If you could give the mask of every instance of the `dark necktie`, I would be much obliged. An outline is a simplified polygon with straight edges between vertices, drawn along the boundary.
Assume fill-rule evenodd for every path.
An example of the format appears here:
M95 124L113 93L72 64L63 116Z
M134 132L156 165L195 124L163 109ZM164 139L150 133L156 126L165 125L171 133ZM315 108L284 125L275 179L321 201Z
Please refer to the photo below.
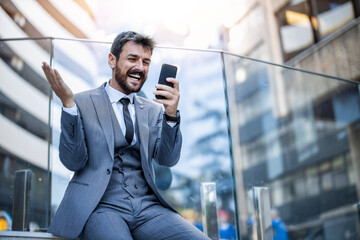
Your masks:
M123 113L125 125L126 129L125 138L130 145L132 141L134 133L134 128L131 116L129 111L128 106L130 102L130 99L126 98L122 98L121 100L120 98L120 103L123 104Z

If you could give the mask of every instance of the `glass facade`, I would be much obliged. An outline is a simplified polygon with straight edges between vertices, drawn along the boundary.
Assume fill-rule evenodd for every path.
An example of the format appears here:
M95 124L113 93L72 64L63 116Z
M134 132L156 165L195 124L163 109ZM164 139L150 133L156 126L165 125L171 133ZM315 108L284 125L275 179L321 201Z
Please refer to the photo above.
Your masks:
M170 169L155 165L156 183L164 197L188 220L202 229L201 183L215 183L219 224L224 219L237 230L234 236L223 239L253 239L254 224L248 192L254 187L266 187L269 191L271 208L276 209L286 225L290 239L302 239L313 235L323 239L358 239L359 221L356 206L359 200L360 188L359 172L360 168L359 136L360 122L360 88L357 82L303 71L222 52L158 47L154 51L147 81L139 94L151 100L162 63L176 64L179 68L180 95L181 129L183 136L183 145L180 162ZM50 89L41 69L41 62L46 61L59 71L65 81L75 93L97 87L111 78L111 70L106 61L111 43L63 39L28 39L8 40L2 39L0 43L1 63L0 154L0 217L9 231L14 208L13 202L15 171L28 169L32 171L28 230L46 230L61 200L72 173L63 167L58 156L60 125L61 103L55 95L49 98ZM222 225L218 226L222 235Z

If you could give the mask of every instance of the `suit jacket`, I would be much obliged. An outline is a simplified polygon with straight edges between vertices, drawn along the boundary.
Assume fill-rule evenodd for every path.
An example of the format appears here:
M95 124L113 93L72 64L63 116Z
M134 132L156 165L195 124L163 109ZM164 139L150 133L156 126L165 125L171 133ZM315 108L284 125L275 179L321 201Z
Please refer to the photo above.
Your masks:
M73 238L80 234L88 218L100 201L108 185L113 167L114 155L114 142L113 127L111 121L108 95L105 91L105 84L96 89L80 93L75 95L75 101L79 111L79 115L73 116L63 111L61 118L61 130L59 152L61 162L70 170L75 172L69 184L62 200L47 232L64 237ZM161 165L172 167L179 161L182 139L178 124L172 129L166 122L161 105L135 95L134 103L139 133L141 163L145 179L156 196L163 205L175 211L161 196L156 188L152 159L156 160Z

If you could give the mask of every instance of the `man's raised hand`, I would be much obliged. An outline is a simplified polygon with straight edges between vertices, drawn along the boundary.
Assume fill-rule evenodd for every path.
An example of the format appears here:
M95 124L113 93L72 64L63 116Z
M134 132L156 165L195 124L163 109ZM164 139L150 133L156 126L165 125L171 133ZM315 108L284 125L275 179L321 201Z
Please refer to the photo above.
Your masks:
M61 101L64 107L71 108L76 105L75 104L74 99L74 95L70 88L67 86L56 69L52 69L47 63L43 62L42 68L47 79L52 89L59 98Z

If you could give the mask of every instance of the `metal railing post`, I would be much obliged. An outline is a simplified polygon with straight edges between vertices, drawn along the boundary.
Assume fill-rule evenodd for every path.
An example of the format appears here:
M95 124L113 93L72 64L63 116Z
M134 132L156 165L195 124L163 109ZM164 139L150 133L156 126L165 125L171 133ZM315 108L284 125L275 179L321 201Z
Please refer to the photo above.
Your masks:
M264 187L253 187L249 192L250 199L253 209L253 216L254 220L253 233L253 239L264 240L273 240L273 233L271 219L271 210L270 203L269 192L268 188Z
M206 183L202 183L201 186L201 194L202 216L202 220L203 224L204 232L207 236L213 240L219 240L219 232L218 223L217 206L216 183L214 182L210 182Z
M24 231L28 230L29 226L28 216L29 210L28 205L29 207L29 199L31 183L32 170L20 170L15 172L14 190L13 199L13 212L12 231Z

